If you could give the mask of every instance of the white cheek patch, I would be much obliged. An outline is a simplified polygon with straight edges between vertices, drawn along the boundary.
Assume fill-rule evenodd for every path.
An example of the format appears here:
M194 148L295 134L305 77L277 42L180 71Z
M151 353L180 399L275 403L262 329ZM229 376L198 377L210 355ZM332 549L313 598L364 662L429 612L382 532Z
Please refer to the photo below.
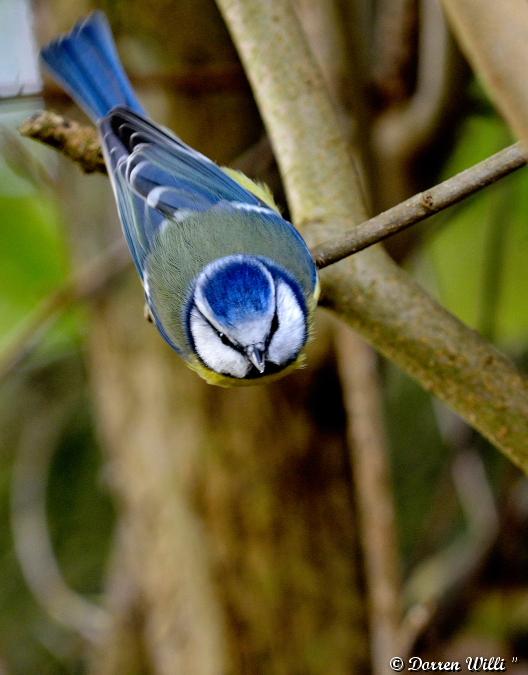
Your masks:
M286 364L295 358L304 344L306 337L306 320L302 309L289 285L279 280L276 290L276 303L278 323L278 328L272 338L267 351L267 360L278 365Z
M217 372L238 378L244 378L250 368L250 364L246 358L241 354L227 345L223 344L217 333L195 307L191 312L190 325L190 330L193 338L196 351L202 360L208 367Z

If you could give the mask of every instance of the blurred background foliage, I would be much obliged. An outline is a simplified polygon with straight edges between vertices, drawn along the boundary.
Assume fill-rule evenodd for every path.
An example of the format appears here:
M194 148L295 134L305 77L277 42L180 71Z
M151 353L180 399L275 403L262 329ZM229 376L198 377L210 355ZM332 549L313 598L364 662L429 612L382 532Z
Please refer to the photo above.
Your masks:
M52 407L60 412L54 435L41 428L42 443L52 444L46 494L49 531L60 567L70 586L96 601L102 593L115 520L114 507L105 486L105 470L101 458L86 373L85 340L91 315L76 305L40 336L37 347L0 385L0 673L51 675L82 672L83 646L76 634L52 621L24 580L13 537L11 506L14 466L29 429ZM482 459L485 481L498 505L498 521L508 525L472 577L473 595L440 632L439 653L462 654L469 643L484 652L528 657L528 588L524 563L528 562L526 484L507 461L389 362L381 365L403 567L406 577L467 536L468 522L452 473L456 457L468 450ZM415 228L409 254L402 263L452 312L490 338L520 364L528 363L527 273L528 247L528 173L525 169ZM36 307L71 276L70 235L56 186L58 161L53 152L16 137L16 124L43 104L39 101L0 103L0 122L3 128L0 161L0 264L2 283L0 298L0 350L6 350ZM511 142L509 132L487 101L486 95L472 78L452 95L459 99L459 113L449 132L449 150L440 160L433 154L421 159L436 182L475 163ZM122 40L139 75L147 53L155 61L154 46L137 45L141 35ZM420 582L434 586L443 573L430 568ZM75 8L71 15L80 16L86 8ZM187 105L192 111L192 94Z

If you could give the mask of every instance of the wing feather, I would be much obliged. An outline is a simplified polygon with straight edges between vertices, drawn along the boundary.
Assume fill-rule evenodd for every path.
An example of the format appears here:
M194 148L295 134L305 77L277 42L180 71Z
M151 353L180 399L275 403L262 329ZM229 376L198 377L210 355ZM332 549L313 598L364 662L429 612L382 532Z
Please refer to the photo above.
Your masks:
M135 262L142 276L144 260L151 248L160 228L167 219L178 221L190 213L207 210L221 202L225 202L262 210L271 210L268 204L233 179L211 160L184 143L176 136L126 108L116 107L100 123L104 152L111 169L110 174L125 234Z

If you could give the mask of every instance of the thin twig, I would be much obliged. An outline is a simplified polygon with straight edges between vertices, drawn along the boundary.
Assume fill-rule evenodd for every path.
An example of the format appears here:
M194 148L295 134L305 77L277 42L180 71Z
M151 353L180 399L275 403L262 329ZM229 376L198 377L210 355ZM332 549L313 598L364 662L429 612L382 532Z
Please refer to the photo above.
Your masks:
M358 225L339 238L322 243L313 250L314 257L319 268L324 268L391 236L451 206L527 164L527 159L521 144L517 143L493 155L485 160L429 189L417 194L392 208Z

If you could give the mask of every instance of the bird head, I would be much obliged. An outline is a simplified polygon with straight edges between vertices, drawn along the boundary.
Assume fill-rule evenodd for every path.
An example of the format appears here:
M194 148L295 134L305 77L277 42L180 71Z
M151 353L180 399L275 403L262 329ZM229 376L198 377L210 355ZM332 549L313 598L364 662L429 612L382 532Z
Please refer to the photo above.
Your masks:
M306 304L298 283L284 270L267 259L245 255L234 255L219 259L206 266L196 281L191 300L187 308L187 327L195 352L206 367L222 375L240 379L253 379L277 373L296 360L308 338L308 322Z

